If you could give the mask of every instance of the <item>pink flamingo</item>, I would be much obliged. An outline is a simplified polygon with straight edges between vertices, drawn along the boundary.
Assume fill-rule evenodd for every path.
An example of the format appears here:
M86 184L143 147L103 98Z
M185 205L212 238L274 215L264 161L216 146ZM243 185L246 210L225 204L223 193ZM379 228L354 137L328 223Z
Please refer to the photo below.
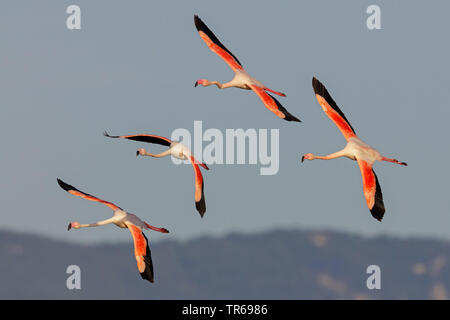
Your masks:
M208 171L209 169L206 164L198 162L191 153L191 151L185 146L177 141L173 141L167 138L159 136L147 134L120 136L111 136L106 132L104 132L104 136L112 138L123 138L136 141L158 144L169 147L169 149L159 154L148 153L145 149L141 148L136 152L136 155L156 157L156 158L165 157L170 155L178 159L185 160L189 159L193 167L195 175L195 202L196 208L202 218L206 211L206 206L204 192L204 183L202 174L200 170L199 165Z
M73 195L82 197L88 200L99 202L107 206L113 210L114 214L112 218L90 224L81 224L78 222L71 222L68 226L68 230L73 229L71 228L78 229L88 227L96 227L108 224L113 224L121 228L128 228L132 235L134 242L135 254L138 269L142 278L151 282L154 282L154 274L151 256L151 252L148 245L148 240L144 234L142 229L149 229L163 233L169 233L168 229L154 227L141 220L140 218L133 214L126 212L114 204L103 200L89 194L83 192L57 178L57 181L61 188Z
M270 89L248 74L244 69L239 61L217 38L213 33L199 17L195 14L194 19L195 24L200 36L211 50L221 57L232 69L235 73L234 78L230 81L223 84L217 81L210 81L206 79L200 79L195 82L195 88L199 85L206 86L215 85L220 89L232 87L248 90L253 90L259 97L267 108L281 118L288 121L302 122L300 120L291 114L272 96L265 91L267 91L282 96L287 96L283 93L279 92Z
M358 138L354 130L343 113L332 98L323 84L314 77L312 83L315 94L318 101L325 113L336 125L342 133L347 141L346 147L340 151L324 156L320 156L310 153L303 155L302 160L312 160L316 159L327 160L344 157L357 161L361 171L363 184L364 195L369 209L373 217L379 221L383 218L385 211L382 192L376 175L372 168L375 161L385 161L405 166L407 166L406 162L401 162L397 160L384 157L376 150L368 145Z

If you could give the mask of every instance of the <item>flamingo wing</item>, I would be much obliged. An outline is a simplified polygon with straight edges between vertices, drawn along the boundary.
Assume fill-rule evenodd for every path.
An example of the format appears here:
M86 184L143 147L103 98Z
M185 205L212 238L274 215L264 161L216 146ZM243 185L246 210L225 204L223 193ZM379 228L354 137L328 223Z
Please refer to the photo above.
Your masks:
M367 162L357 159L361 171L362 177L364 194L368 207L371 212L372 216L380 222L384 216L385 210L381 188L377 177L371 166Z
M140 228L129 222L126 223L126 224L133 238L134 242L135 257L136 257L138 269L142 278L149 281L153 283L154 281L154 274L150 248L149 248L148 244L148 240Z
M288 112L274 97L269 94L262 88L256 85L249 85L250 88L257 94L264 104L269 110L273 112L279 117L287 121L292 121L301 122L300 120Z
M222 44L214 34L199 17L195 14L194 19L195 25L198 31L200 36L205 42L210 49L212 51L221 57L234 71L243 69L242 65L236 57Z
M190 160L192 165L193 165L195 176L195 198L196 208L199 213L201 217L203 217L206 211L206 206L204 192L204 184L202 174L199 167L197 160L192 156L189 156Z
M354 130L347 119L343 113L332 98L323 84L318 80L314 77L312 81L313 88L317 99L322 108L326 114L336 125L342 133L347 140L352 137L355 137L356 135Z
M166 146L170 146L171 142L172 142L170 139L163 137L155 135L143 134L136 135L116 136L112 136L107 133L107 132L103 132L106 137L115 138L123 138L136 141L158 144Z
M99 202L107 206L113 210L114 211L118 210L118 209L122 210L121 208L110 202L106 201L103 200L89 194L85 193L70 185L59 179L57 179L57 181L61 188L73 195L78 196L79 196L88 200Z

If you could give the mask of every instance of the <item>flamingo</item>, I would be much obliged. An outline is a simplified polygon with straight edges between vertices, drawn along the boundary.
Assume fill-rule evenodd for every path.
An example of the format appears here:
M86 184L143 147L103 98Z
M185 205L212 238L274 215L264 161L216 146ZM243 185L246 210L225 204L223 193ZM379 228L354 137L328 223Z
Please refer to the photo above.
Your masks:
M144 148L137 149L136 156L149 156L159 158L171 155L176 158L183 160L189 159L193 167L195 176L195 202L196 208L202 218L206 211L206 206L204 192L204 183L202 174L200 170L199 165L208 171L209 169L206 164L198 162L191 153L191 151L184 145L176 141L173 141L167 138L159 136L147 134L120 136L112 136L105 132L104 133L105 136L111 138L122 138L142 142L159 144L170 148L169 149L159 154L148 153Z
M195 14L194 19L195 25L201 38L206 42L207 46L227 63L235 73L234 78L230 81L223 84L217 81L210 81L206 79L201 79L196 81L194 86L197 87L199 85L205 86L215 85L220 89L232 87L248 90L253 90L262 101L267 108L281 118L288 121L302 122L300 120L291 114L271 95L266 92L267 91L280 96L285 97L285 93L278 92L270 89L248 74L244 69L239 61L217 38L213 33L199 17Z
M326 156L320 156L310 153L303 155L301 161L318 159L327 160L344 157L357 161L362 175L363 189L365 198L369 209L373 217L379 221L384 217L385 210L381 188L377 176L372 168L375 161L386 161L407 167L407 163L382 156L379 152L362 141L356 134L353 128L343 113L332 98L323 84L314 77L312 83L316 98L327 116L333 121L344 136L347 141L347 144L344 149Z
M151 256L151 252L148 245L148 238L143 234L143 229L148 229L164 233L169 233L168 229L155 227L148 224L135 215L124 211L124 210L112 203L103 200L89 194L83 192L59 179L57 179L59 186L66 191L73 195L79 196L88 200L99 202L107 206L113 210L114 214L112 218L90 224L81 224L78 222L71 222L68 226L68 230L73 228L78 229L86 227L94 227L101 226L112 223L121 228L128 228L134 240L135 255L137 262L137 266L142 279L154 282L154 277L153 266Z

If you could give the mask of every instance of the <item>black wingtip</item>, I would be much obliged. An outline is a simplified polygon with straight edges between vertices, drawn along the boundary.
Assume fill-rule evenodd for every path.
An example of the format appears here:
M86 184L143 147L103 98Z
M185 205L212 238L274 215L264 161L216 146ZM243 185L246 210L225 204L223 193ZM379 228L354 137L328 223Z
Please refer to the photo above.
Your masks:
M382 203L375 203L374 207L370 210L371 213L374 218L380 222L381 222L384 216L385 211L384 204Z
M206 211L206 205L204 193L204 183L203 181L202 188L202 192L201 199L197 202L195 202L196 208L199 213L202 219Z
M146 255L144 256L144 260L146 267L144 271L145 272L140 273L142 279L146 280L152 283L154 283L154 273L152 260L151 255L151 251L148 244L149 242L144 233L143 235L147 243L146 250Z
M285 115L285 116L284 120L289 121L301 123L302 121L296 117L291 114L285 109L283 112Z
M103 135L110 138L119 138L119 136L112 136L107 133L107 131L104 131Z
M353 128L348 120L342 111L337 105L329 93L326 88L317 78L313 77L312 82L312 84L315 94L320 96L326 100L326 101L330 106L332 108L345 120L350 127L353 132L355 132L354 128Z
M196 208L199 213L202 219L204 217L206 210L206 206L203 195L202 198L199 202L196 202Z
M373 217L377 220L381 222L384 216L385 212L383 197L380 184L379 183L377 176L373 170L373 172L375 177L376 183L375 201L374 205L370 210L371 213Z
M57 178L57 181L60 187L66 191L68 191L74 189L75 189L75 188L61 180L62 179Z
M154 283L154 280L153 275L146 271L142 272L144 273L140 273L140 274L142 278L143 279L148 281L152 283Z
M276 98L271 95L267 93L274 101L276 104L278 108L278 110L282 112L285 116L284 120L288 121L301 122L301 120L289 113L281 104Z
M294 116L290 114L284 118L286 121L290 121L297 122L301 123L302 121Z
M151 275L147 272L142 272L144 273L140 273L140 274L142 278L143 279L148 281L152 283L154 283L154 279L152 275Z
M219 46L233 57L239 65L242 65L238 59L222 44L214 34L198 16L199 15L194 15L194 21L197 31L205 33L215 44Z
M329 94L326 88L317 78L313 77L312 82L313 89L315 93L325 98L326 99Z
M194 17L194 22L197 30L200 31L203 27L204 24L202 20L201 20L197 14L195 14Z
M312 85L315 92L316 94L317 92L318 88L320 85L324 86L319 82L321 81L318 81L316 77L313 77L312 80Z

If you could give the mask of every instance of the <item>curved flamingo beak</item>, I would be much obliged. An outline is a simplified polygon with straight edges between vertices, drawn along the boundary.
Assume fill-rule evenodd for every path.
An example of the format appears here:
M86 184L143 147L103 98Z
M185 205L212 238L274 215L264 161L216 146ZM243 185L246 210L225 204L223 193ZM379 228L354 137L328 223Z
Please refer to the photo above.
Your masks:
M72 223L69 223L67 230L68 232L72 227Z
M139 156L139 149L136 153L136 156Z
M198 85L198 81L196 81L194 85L194 87L197 87Z
M303 163L304 162L305 156L302 156L301 162Z

